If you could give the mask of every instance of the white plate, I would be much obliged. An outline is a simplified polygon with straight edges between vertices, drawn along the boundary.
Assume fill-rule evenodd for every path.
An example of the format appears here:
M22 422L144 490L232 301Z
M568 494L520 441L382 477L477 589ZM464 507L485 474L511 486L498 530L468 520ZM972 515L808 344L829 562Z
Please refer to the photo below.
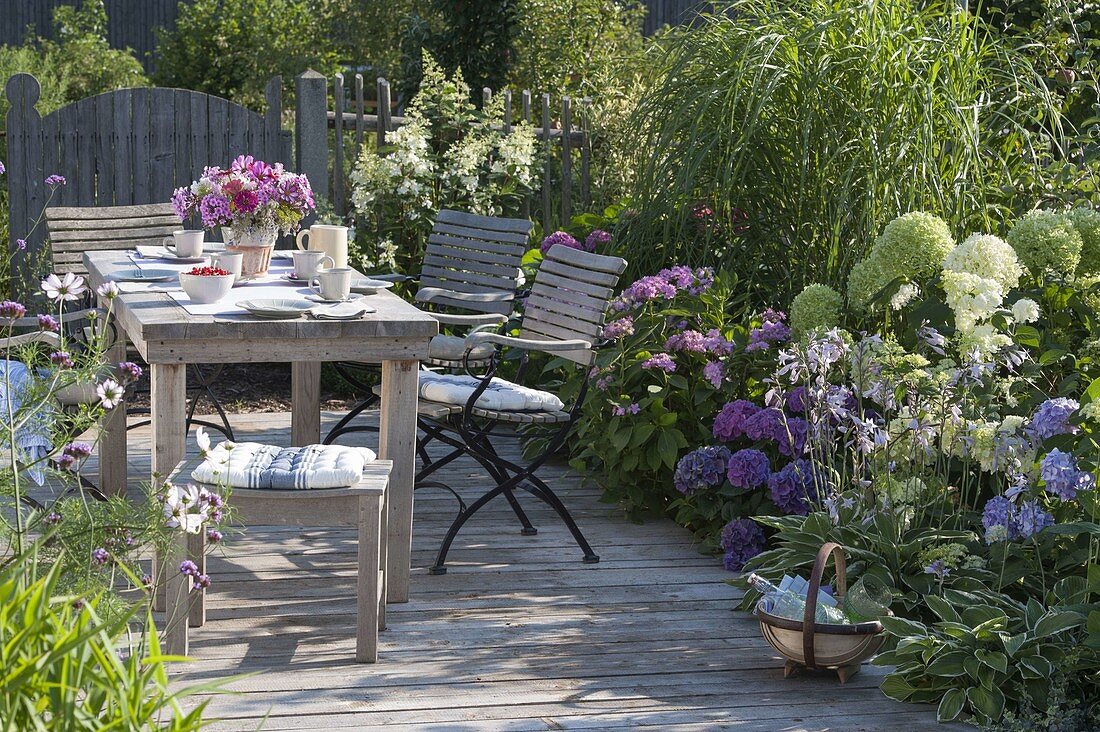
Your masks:
M358 278L351 281L351 291L362 294L373 294L379 290L391 288L395 285L389 281L370 278Z
M113 275L110 279L116 282L133 282L137 283L146 282L162 282L177 279L179 273L175 270L152 268L141 268Z
M316 303L331 304L348 303L360 298L350 297L345 300L326 299L315 293L306 295L306 298Z
M299 278L293 277L289 274L285 274L287 275L283 275L282 279L295 285L302 286L306 286L309 284L309 280L305 278Z
M261 317L282 318L295 318L309 310L313 306L309 302L298 299L257 299L237 302L238 306L244 309L251 314Z

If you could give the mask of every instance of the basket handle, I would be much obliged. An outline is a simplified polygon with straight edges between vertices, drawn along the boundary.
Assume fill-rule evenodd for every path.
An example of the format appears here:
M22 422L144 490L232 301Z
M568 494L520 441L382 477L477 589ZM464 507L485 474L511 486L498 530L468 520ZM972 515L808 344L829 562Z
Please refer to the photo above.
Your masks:
M847 590L846 575L846 562L843 548L833 541L823 544L816 557L807 591L803 630L804 665L811 668L817 666L814 651L814 635L816 623L816 613L818 596L825 567L830 555L833 559L837 576L835 596L844 596Z

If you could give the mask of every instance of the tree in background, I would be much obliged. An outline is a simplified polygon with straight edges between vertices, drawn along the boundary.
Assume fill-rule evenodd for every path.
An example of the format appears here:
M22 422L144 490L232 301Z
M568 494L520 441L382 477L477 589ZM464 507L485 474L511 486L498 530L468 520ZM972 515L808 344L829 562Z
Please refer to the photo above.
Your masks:
M250 107L263 108L263 90L272 75L283 77L285 99L293 100L293 79L309 67L328 76L339 70L336 43L327 38L329 28L325 15L312 0L197 0L193 4L182 2L175 30L158 32L157 65L154 80L160 85L190 89L226 97Z

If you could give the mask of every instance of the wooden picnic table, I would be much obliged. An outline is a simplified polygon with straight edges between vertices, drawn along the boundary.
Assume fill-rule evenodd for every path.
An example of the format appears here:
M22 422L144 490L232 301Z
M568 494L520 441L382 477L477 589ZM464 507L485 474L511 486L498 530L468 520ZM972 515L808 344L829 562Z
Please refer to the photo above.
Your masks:
M114 301L112 315L120 332L110 360L123 361L129 341L150 366L153 441L152 474L165 479L185 456L186 364L195 363L291 362L292 368L292 444L302 445L320 442L320 374L323 361L356 361L382 364L379 458L394 462L387 497L388 531L386 569L388 602L407 602L410 567L419 362L427 357L429 341L439 330L435 319L386 290L369 297L375 312L353 321L326 321L307 319L271 321L244 318L231 322L214 316L192 314L164 292L136 292L123 294ZM108 421L100 446L101 488L120 494L126 487L125 409L119 407ZM93 288L133 268L125 250L86 251L83 258ZM169 635L166 642L170 653L186 653L186 634ZM186 592L187 578L168 570L168 592ZM191 625L202 625L204 609L201 600L192 607ZM185 547L180 547L179 556L165 558L169 569L182 560Z

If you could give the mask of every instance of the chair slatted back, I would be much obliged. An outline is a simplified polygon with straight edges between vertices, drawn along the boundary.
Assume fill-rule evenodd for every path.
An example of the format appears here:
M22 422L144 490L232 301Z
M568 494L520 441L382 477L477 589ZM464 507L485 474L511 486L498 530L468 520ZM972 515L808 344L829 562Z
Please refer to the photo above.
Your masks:
M420 286L467 293L494 293L515 294L520 264L528 244L532 223L525 219L511 219L482 216L450 210L440 210L429 238L421 271ZM480 313L509 314L513 306L513 301L473 302L440 298L431 301Z
M550 249L541 263L525 307L519 337L537 340L561 340L580 339L592 344L599 338L609 303L627 263L622 258L589 253L557 244ZM594 361L595 351L589 348L583 350L564 352L556 354L583 365L589 365Z
M131 249L138 245L159 245L164 237L184 228L170 203L159 204L101 207L52 207L45 210L54 271L86 274L82 259L83 252L92 250Z

